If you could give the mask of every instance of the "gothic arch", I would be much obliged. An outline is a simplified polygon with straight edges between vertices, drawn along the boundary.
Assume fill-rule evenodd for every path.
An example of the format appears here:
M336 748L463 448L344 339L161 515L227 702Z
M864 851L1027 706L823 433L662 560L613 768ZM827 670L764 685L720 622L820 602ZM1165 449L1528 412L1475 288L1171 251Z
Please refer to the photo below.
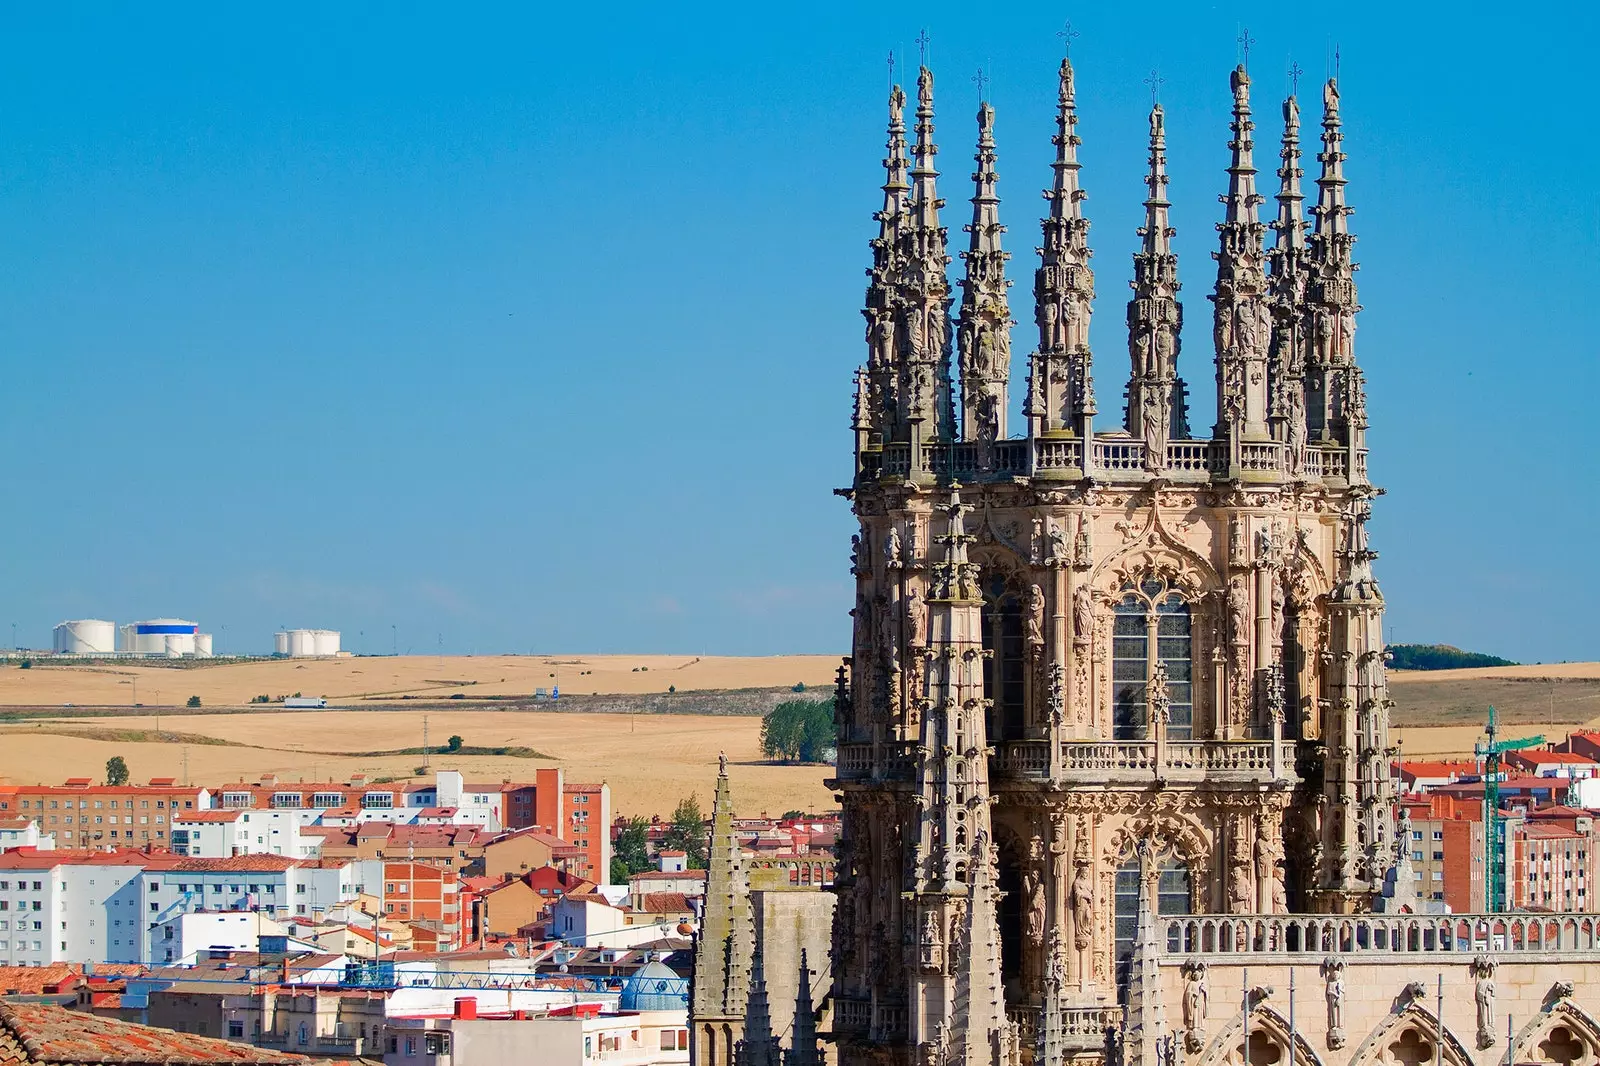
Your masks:
M1199 823L1192 818L1174 811L1134 814L1112 832L1103 850L1099 868L1101 872L1101 899L1110 899L1116 872L1134 858L1136 843L1147 840L1154 850L1152 856L1158 863L1165 857L1175 858L1188 868L1192 894L1191 904L1195 914L1208 911L1211 861L1211 842Z
M1316 607L1321 599L1331 588L1331 583L1320 561L1301 538L1295 537L1293 548L1285 561L1284 580L1286 597L1301 611L1308 611Z
M1515 1037L1512 1049L1512 1062L1552 1063L1556 1066L1596 1066L1600 1061L1600 1025L1593 1016L1567 998L1560 998L1547 1009L1542 1011L1522 1027Z
M1442 1042L1442 1060L1445 1066L1474 1066L1472 1055L1449 1030L1441 1026L1436 1016L1414 1000L1402 1010L1387 1016L1362 1043L1351 1057L1348 1066L1428 1066L1436 1060L1433 1045L1436 1040Z
M1152 507L1144 529L1129 541L1110 553L1092 569L1089 580L1092 586L1107 596L1113 596L1125 583L1137 584L1143 575L1153 572L1165 578L1171 587L1180 591L1192 602L1197 602L1204 593L1222 586L1220 577L1208 561L1165 529L1157 508Z
M1244 1012L1235 1015L1208 1044L1195 1062L1195 1066L1242 1066L1245 1057L1240 1054L1243 1044ZM1257 1034L1262 1034L1282 1052L1271 1066L1287 1066L1291 1029L1286 1018L1266 1002L1257 1002L1249 1014L1252 1044L1256 1043ZM1322 1060L1305 1037L1304 1030L1297 1025L1294 1031L1294 1061L1305 1066L1323 1066ZM1253 1051L1249 1058L1253 1066L1259 1061Z

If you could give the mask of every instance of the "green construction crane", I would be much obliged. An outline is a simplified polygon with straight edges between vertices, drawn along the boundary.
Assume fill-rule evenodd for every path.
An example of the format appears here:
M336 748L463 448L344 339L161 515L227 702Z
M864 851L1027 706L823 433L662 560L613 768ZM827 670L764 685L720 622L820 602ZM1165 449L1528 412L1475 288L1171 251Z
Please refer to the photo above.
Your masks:
M1484 798L1485 853L1484 862L1485 905L1488 912L1497 913L1508 910L1509 899L1504 877L1506 846L1504 825L1500 817L1499 788L1501 773L1501 757L1504 752L1531 748L1545 743L1542 735L1527 738L1497 740L1496 709L1491 705L1488 709L1488 720L1485 732L1485 741L1475 745L1473 754L1483 762L1485 791Z

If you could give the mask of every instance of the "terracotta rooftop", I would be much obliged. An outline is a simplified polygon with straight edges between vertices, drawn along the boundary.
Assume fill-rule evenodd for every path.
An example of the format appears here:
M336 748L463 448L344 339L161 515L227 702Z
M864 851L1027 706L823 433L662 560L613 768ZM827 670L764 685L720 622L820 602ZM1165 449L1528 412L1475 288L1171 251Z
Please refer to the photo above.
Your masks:
M32 1004L0 1004L0 1064L48 1063L63 1066L78 1064L160 1064L164 1066L203 1066L207 1064L272 1064L309 1063L304 1057L211 1038L114 1020L56 1006Z
M243 809L231 809L227 810L206 810L185 812L174 817L173 822L229 823L238 821L242 815L247 812Z
M55 963L43 967L0 966L0 995L39 995L59 989L65 984L75 984L82 975L82 964ZM95 977L136 976L145 972L145 967L137 965L119 965L95 964Z
M684 893L678 892L645 892L641 899L643 911L656 914L671 913L690 913L693 909Z
M677 880L704 880L707 872L701 868L675 872L663 872L659 870L641 872L630 876L630 881L670 879Z
M271 855L241 855L228 857L179 859L171 865L174 870L199 872L214 871L264 872L271 871L282 871L302 864L302 860L287 856Z
M91 850L39 850L30 846L8 850L0 855L0 870L42 870L64 865L149 866L165 868L175 860L168 852L146 852L138 850L97 851Z

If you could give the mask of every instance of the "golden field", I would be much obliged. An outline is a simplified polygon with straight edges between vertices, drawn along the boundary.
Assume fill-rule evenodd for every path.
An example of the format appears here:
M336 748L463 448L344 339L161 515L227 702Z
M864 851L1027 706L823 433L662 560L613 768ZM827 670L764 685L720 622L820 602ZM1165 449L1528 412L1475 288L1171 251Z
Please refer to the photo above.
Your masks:
M556 687L569 694L637 694L681 691L832 685L840 657L831 655L753 657L632 655L553 655L545 656L415 656L253 661L165 666L115 662L60 667L40 658L31 669L0 668L0 705L179 705L197 694L205 706L245 706L258 695L279 696L300 693L340 702L393 703L405 698L438 700L459 693L471 696L531 696L536 689Z

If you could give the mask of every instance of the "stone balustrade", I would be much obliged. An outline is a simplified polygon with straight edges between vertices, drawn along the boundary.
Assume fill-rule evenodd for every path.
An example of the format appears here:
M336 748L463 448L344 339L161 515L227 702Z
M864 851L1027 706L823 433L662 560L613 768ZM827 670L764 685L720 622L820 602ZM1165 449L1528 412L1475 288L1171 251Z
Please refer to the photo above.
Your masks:
M834 997L832 1027L835 1034L864 1034L870 1030L872 1019L872 1008L870 1000L862 998Z
M1565 957L1575 953L1600 959L1600 914L1386 915L1332 916L1292 915L1265 916L1218 915L1164 916L1158 919L1158 941L1173 959L1195 955L1264 954L1270 956L1304 955L1405 956L1432 953L1546 954Z
M1059 1009L1064 1050L1075 1052L1091 1052L1105 1047L1108 1029L1120 1030L1123 1018L1123 1008L1115 1006L1066 1006ZM1035 1006L1014 1006L1007 1009L1008 1020L1016 1026L1021 1046L1031 1048L1037 1045L1043 1008Z
M1159 745L1153 741L1065 741L1060 744L1060 769L1063 782L1144 785L1157 778L1176 783L1207 781L1263 783L1275 780L1293 780L1290 743L1285 741L1279 754L1285 765L1275 768L1272 740L1239 740L1173 741ZM838 746L835 778L842 783L914 780L918 747L912 743L845 743ZM990 762L990 774L994 780L1046 781L1051 773L1051 753L1049 740L1027 740L996 743Z
M932 475L970 483L1034 475L1080 475L1084 468L1084 444L1082 440L1042 438L1031 442L1025 439L998 441L987 445L976 442L933 442L924 446L924 468ZM1182 440L1168 443L1162 476L1177 482L1203 482L1228 474L1230 458L1226 441ZM1111 437L1093 440L1089 457L1095 476L1113 481L1146 479L1145 444L1136 439ZM1253 477L1288 474L1289 460L1286 446L1278 441L1240 443L1238 455L1239 471ZM1299 476L1312 480L1347 480L1351 475L1349 453L1341 448L1311 446L1302 451ZM860 455L864 477L903 480L911 475L911 445L897 442ZM1355 453L1355 476L1365 480L1367 469L1366 451Z

